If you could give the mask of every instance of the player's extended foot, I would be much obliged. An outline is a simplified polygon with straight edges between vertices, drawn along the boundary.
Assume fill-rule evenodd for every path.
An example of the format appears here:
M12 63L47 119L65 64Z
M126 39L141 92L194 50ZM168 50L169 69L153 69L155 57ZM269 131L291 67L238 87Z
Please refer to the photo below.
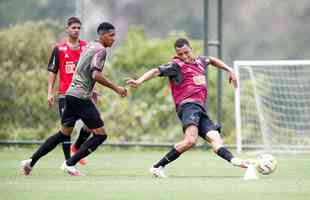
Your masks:
M24 160L20 162L21 166L20 171L21 175L27 176L31 174L30 173L32 169L31 165L30 164L32 160L30 159L26 160Z
M231 159L231 162L233 166L235 166L243 168L248 168L248 166L252 164L252 165L256 165L258 163L254 160L250 159L243 159L236 157L235 157Z
M164 167L161 166L157 168L153 167L151 167L149 171L150 171L151 174L155 177L161 178L165 178L167 177L164 172Z
M66 171L69 175L74 176L84 176L84 174L83 174L74 166L69 166L65 163L67 162L65 161L62 166L63 166L65 172Z
M79 162L80 165L85 165L89 162L88 161L86 158L82 158ZM79 150L75 147L74 143L72 146L71 144L71 153L74 154Z

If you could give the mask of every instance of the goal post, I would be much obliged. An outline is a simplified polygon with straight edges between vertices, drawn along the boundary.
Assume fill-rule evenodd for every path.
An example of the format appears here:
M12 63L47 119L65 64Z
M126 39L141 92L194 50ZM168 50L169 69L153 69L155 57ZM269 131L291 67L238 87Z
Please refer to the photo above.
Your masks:
M236 91L235 100L236 139L236 145L238 153L246 149L251 149L267 151L277 151L281 152L285 151L296 152L310 150L310 60L276 60L274 61L235 61L234 66L237 76L239 86Z

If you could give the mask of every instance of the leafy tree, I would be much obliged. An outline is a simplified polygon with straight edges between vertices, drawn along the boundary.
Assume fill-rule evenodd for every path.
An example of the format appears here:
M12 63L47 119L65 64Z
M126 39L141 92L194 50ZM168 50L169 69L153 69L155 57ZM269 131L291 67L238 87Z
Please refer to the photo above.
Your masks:
M8 137L13 138L27 138L33 137L32 133L42 135L38 137L41 137L45 134L45 128L53 127L56 117L55 113L47 111L46 96L47 78L46 65L51 47L55 40L55 36L54 32L58 30L57 25L49 22L33 23L30 22L22 25L18 25L0 32L1 41L0 42L1 53L0 58L0 110L0 137L4 138ZM20 128L27 132L17 136Z

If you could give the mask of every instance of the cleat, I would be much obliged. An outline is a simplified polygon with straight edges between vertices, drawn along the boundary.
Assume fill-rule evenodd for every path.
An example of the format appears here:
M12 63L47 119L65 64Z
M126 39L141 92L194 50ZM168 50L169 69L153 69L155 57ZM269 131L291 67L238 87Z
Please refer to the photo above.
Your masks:
M83 159L79 160L79 164L82 165L86 165L88 162L89 161L85 158L81 158Z
M235 166L243 168L247 168L251 165L256 166L257 164L258 163L254 160L246 159L241 159L237 157L233 157L235 158L232 158L231 162L233 166Z
M74 166L69 166L66 164L66 160L63 164L64 170L65 171L71 176L84 176L84 174L83 174Z
M82 158L79 162L80 165L85 165L89 162L88 161L86 158ZM71 145L71 151L72 155L76 153L78 150L75 146L76 145Z
M150 173L155 177L160 178L164 178L168 177L164 174L164 167L161 166L157 168L153 167L151 167L149 171L150 171Z
M27 159L29 160L25 160L21 161L21 166L20 171L21 175L27 176L31 174L30 173L32 169L31 164L30 166L32 159Z

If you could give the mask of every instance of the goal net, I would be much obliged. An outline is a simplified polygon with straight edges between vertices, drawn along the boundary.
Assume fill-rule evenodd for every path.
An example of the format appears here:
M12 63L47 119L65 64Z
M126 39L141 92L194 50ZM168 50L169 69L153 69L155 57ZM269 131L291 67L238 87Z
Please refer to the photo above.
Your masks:
M253 149L267 151L287 151L291 152L310 151L310 60L284 60L282 61L235 61L234 66L240 84L235 96L235 104L237 144L237 152L247 149Z

